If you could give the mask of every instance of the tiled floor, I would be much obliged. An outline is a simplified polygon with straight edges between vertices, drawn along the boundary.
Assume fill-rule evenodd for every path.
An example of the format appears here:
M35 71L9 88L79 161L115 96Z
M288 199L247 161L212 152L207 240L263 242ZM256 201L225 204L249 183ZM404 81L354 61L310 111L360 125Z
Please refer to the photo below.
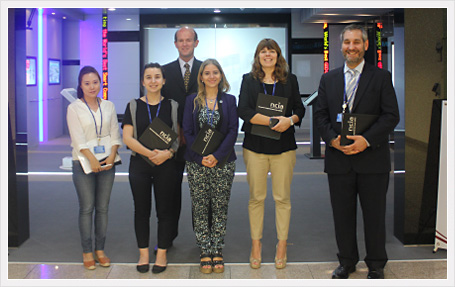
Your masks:
M8 279L330 279L332 270L339 264L333 261L328 263L288 263L287 267L281 270L275 269L273 263L264 263L260 269L253 270L246 264L226 264L225 272L221 274L201 274L197 264L170 264L165 272L157 275L150 272L143 274L137 272L134 264L112 264L111 267L105 268L99 266L94 270L86 270L80 263L41 264L19 263L8 263ZM385 269L385 279L447 279L447 260L409 260L407 261L389 261ZM357 266L357 271L351 274L350 279L366 279L368 270L364 262L360 262Z
M109 268L98 267L92 271L84 269L81 263L49 263L41 264L26 262L8 262L8 282L15 286L70 286L68 282L76 282L77 286L178 286L272 286L303 286L316 285L321 286L347 284L342 286L378 286L382 284L390 286L437 286L442 284L446 286L455 286L447 282L455 280L452 272L448 272L446 259L420 259L416 260L389 260L385 270L385 277L389 280L364 283L360 280L350 281L353 283L348 283L344 280L330 280L332 271L337 267L338 262L312 263L307 262L299 263L289 263L284 270L277 270L272 263L264 263L260 269L256 270L251 269L246 263L227 263L224 274L203 274L199 272L198 264L181 264L171 263L165 272L157 275L150 273L142 274L137 272L135 264L131 263L115 263ZM360 262L357 266L357 271L350 275L350 279L366 279L368 270L364 262ZM316 161L313 165L313 169L303 169L295 172L296 180L303 170L307 173L314 172ZM65 281L60 285L60 281L28 280L29 279L75 279L77 280ZM41 170L34 167L39 165L30 161L29 166L31 171ZM133 279L170 279L159 281L146 281ZM238 181L245 181L244 175L236 177ZM109 279L107 280L90 280L78 281L77 279ZM68 181L72 179L64 177L56 181ZM265 281L251 280L246 279L273 279ZM30 179L39 181L40 179L30 175ZM301 153L307 152L308 148L300 149ZM61 153L55 165L60 164ZM126 176L120 179L120 181L128 181ZM431 281L423 280L418 279L437 279ZM55 148L50 147L51 152L55 152ZM68 138L64 144L69 146ZM307 279L320 279L313 281L307 281ZM126 172L127 163L123 167ZM1 278L1 286L5 279ZM243 280L228 280L230 279L245 279ZM409 281L400 279L415 279ZM43 149L48 147L43 145Z

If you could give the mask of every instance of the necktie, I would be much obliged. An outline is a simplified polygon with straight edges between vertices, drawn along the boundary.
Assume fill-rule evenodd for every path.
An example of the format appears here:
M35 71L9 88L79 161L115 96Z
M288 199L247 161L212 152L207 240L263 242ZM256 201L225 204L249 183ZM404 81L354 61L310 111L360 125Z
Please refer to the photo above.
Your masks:
M188 87L190 76L190 72L189 67L190 67L188 63L185 63L184 68L185 66L185 72L183 80L184 80L185 90L188 91Z
M346 93L347 101L350 113L351 111L352 113L352 109L354 101L356 88L356 80L355 73L356 75L356 70L349 69L347 72L348 75L347 76Z

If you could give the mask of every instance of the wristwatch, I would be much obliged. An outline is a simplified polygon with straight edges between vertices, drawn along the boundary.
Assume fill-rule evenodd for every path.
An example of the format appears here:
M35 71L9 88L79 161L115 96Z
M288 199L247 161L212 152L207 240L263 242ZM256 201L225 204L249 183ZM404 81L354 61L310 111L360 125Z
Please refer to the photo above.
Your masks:
M295 125L294 124L294 122L292 118L292 117L293 116L289 117L291 126Z
M170 154L169 159L171 159L174 155L175 152L171 149L169 149Z

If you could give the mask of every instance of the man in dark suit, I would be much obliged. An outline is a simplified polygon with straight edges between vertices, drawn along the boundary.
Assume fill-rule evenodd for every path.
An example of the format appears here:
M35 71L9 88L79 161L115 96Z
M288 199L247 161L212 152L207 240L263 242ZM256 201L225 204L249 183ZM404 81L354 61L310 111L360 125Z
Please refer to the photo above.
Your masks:
M325 163L324 170L328 175L330 193L340 265L333 271L332 279L345 279L356 270L356 265L359 259L356 235L357 201L358 195L362 210L364 225L366 252L365 262L369 269L367 279L384 279L384 265L388 261L385 247L386 233L385 226L386 194L389 182L389 173L391 169L389 143L389 136L399 121L399 112L396 96L389 72L378 68L365 62L364 55L369 45L367 34L363 27L358 25L349 25L341 32L342 52L345 59L345 66L330 71L321 77L315 111L315 120L322 138L326 142ZM341 120L343 112L349 113L377 115L378 119L361 135L347 136L354 143L344 146L340 146Z
M178 30L175 34L174 39L174 43L179 53L178 59L163 66L166 78L166 85L163 86L162 93L164 97L173 99L177 101L179 105L179 120L180 128L182 125L182 116L187 95L196 93L198 88L197 83L197 78L199 69L202 62L198 60L194 57L194 50L197 46L199 42L197 35L194 29L185 27ZM181 186L185 164L184 156L186 147L186 142L184 138L182 129L180 129L180 146L177 152L176 157L178 177L179 182L177 185L179 198L176 201L176 209L177 223L180 216L181 204ZM176 231L174 238L178 235Z

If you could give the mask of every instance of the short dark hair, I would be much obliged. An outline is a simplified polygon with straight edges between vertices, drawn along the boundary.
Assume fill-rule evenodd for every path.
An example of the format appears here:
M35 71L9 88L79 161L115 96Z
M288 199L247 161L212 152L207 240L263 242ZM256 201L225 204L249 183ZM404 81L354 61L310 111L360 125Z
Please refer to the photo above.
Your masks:
M182 28L181 28L175 32L174 37L174 41L177 42L178 38L177 40L177 35L179 31L185 28L189 30L193 31L194 35L194 41L197 41L198 40L198 36L196 32L193 28L188 27L184 27Z
M85 66L80 70L78 78L77 95L78 99L83 98L84 95L81 87L82 79L84 75L91 73L93 73L98 76L98 77L101 83L101 78L98 72L94 67L90 66Z
M368 35L364 27L358 24L350 24L343 29L340 34L340 39L342 43L344 40L344 35L346 31L359 30L362 32L362 38L365 43L368 39Z
M160 69L164 80L166 78L165 75L163 67L158 63L154 62L153 62L146 64L143 69L141 75L141 84L144 77L145 71L145 70L149 68L155 68Z

